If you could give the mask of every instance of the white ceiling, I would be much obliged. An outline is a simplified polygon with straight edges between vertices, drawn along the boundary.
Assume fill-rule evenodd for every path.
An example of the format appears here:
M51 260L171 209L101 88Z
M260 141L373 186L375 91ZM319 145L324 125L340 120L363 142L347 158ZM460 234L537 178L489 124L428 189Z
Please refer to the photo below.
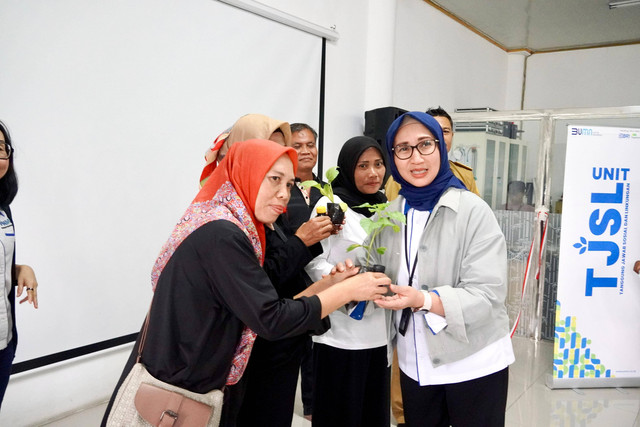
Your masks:
M474 30L480 33L507 51L526 49L535 52L551 51L602 46L612 46L633 43L640 43L640 5L612 9L608 7L609 0L429 0L423 0L450 14Z

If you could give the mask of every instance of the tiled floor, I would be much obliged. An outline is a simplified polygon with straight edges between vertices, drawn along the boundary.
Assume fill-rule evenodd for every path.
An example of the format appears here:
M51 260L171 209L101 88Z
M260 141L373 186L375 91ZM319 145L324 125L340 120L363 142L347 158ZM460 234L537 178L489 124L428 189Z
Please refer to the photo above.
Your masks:
M510 427L551 426L567 426L640 427L640 388L609 389L551 390L545 386L545 377L551 373L551 363L553 346L552 342L544 341L536 343L525 338L515 337L513 341L517 361L510 367L510 379L506 418L506 425ZM99 425L106 403L95 407L86 409L66 418L45 425L49 427L83 427ZM302 417L302 407L298 398L292 427L308 427L312 424Z

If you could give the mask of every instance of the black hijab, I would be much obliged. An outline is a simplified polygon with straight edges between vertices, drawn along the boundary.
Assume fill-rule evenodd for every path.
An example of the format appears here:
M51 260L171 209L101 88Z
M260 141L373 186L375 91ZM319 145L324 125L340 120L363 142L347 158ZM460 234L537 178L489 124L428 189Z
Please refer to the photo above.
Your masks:
M380 154L386 169L388 166L385 157L380 146L376 140L372 138L364 136L360 136L352 138L345 142L339 154L337 165L340 173L332 183L334 193L340 197L352 210L367 217L371 217L374 214L366 208L353 208L364 203L375 204L387 202L387 198L383 193L379 191L373 194L366 194L362 193L357 189L354 178L356 166L361 155L369 148L375 148Z

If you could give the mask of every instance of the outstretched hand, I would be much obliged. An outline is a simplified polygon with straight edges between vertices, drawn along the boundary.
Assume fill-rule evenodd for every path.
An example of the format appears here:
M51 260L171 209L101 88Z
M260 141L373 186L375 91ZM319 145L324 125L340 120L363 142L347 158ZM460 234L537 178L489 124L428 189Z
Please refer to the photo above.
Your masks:
M396 310L403 309L407 307L421 307L424 302L424 295L418 290L409 286L392 285L388 288L395 294L390 296L383 296L375 300L375 303L382 308Z
M324 289L323 291L317 294L320 299L322 308L321 317L323 318L341 306L351 301L375 300L381 298L383 294L387 292L387 287L391 281L387 276L382 273L367 272L363 274L355 274L350 277ZM317 284L331 280L330 275L306 289L306 293ZM349 266L350 260L348 260L345 271L353 271L348 268L358 270L358 267ZM336 270L340 269L338 265Z

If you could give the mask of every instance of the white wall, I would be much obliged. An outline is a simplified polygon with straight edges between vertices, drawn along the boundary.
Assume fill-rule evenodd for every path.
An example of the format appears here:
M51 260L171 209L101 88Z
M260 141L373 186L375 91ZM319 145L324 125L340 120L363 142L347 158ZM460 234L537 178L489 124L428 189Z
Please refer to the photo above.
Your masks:
M0 426L17 426L40 425L44 422L64 417L80 410L102 404L107 400L113 390L133 347L133 343L124 345L64 362L13 375L5 396L0 414Z
M383 106L391 106L393 99L393 79L395 51L396 5L396 0L377 0L374 7L369 8L368 18L367 59L364 78L366 83L365 90L365 101L364 110L368 111Z
M564 108L581 107L608 107L640 105L640 45L630 45L617 47L588 49L556 53L536 54L527 59L527 80L524 109Z
M394 79L394 106L414 110L423 110L440 105L451 112L456 108L477 107L490 107L501 110L506 108L506 86L509 56L506 52L485 40L423 1L398 1Z
M615 107L640 105L640 82L638 78L640 71L640 44L607 48L599 48L553 53L535 54L528 58L524 109L543 109L597 107ZM551 179L551 196L554 202L561 197L563 190L564 166L566 143L567 122L556 123L555 143L552 148ZM640 120L603 120L583 122L575 120L571 123L588 125L640 127Z
M264 0L260 2L325 27L334 27L341 37L335 42L327 42L326 74L325 123L324 143L325 147L323 159L325 169L336 164L338 154L342 145L346 140L363 132L366 91L367 60L367 47L381 37L387 37L387 35L377 33L377 28L369 29L369 8L373 6L377 7L377 0L327 0L320 2L313 0Z
M505 96L505 103L504 105L506 110L520 110L522 105L523 86L525 82L525 68L526 60L529 55L527 52L515 52L508 54L507 67L507 74Z

